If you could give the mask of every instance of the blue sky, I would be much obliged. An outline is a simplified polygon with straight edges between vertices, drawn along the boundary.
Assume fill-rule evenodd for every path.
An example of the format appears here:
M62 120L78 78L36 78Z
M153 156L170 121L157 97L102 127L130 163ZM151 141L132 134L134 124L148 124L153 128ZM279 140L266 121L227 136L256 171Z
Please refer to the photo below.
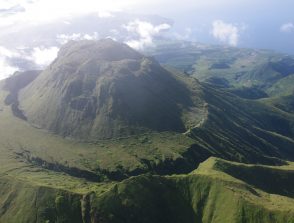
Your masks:
M190 4L189 7L180 8L180 10L175 10L163 11L159 14L172 18L175 22L175 29L183 31L188 28L191 29L191 39L202 42L211 43L220 43L220 39L211 34L212 25L215 20L220 20L228 24L235 26L238 30L238 41L237 46L241 47L264 48L272 49L283 52L294 54L294 1L288 0L279 1L277 0L264 0L254 1L250 0L246 1L227 1L208 1L210 4L199 6L196 4ZM213 2L219 2L219 4L213 4ZM224 42L222 43L226 44L229 42Z

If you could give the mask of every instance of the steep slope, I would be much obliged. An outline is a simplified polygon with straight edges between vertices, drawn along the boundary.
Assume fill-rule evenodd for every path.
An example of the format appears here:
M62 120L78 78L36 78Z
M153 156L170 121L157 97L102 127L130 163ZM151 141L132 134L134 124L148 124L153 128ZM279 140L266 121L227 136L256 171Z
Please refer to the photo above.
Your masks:
M11 108L14 115L19 118L26 120L26 118L23 113L19 108L19 106L18 95L20 90L29 84L39 75L41 71L37 70L33 70L31 71L19 72L15 72L13 75L6 79L3 83L3 89L4 89L9 92L9 94L5 99L5 104L7 105L11 105Z
M265 99L262 101L269 105L271 105L285 112L292 113L294 113L294 93L288 95L277 97Z
M159 176L153 176L149 174L130 178L121 182L111 183L98 183L84 182L76 178L30 167L24 167L7 171L4 177L1 169L0 184L0 222L12 223L71 222L96 223L129 222L153 222L190 223L194 222L213 223L238 223L242 222L251 223L292 223L294 219L293 191L288 191L289 198L273 191L269 193L262 186L252 183L251 178L255 176L255 170L263 169L265 174L269 173L275 178L283 177L283 182L276 187L279 192L293 184L293 163L277 168L252 165L242 165L215 158L211 158L200 165L198 169L187 175ZM238 172L233 171L238 177L231 176L230 168L238 168ZM245 177L240 177L243 171L249 173Z
M218 166L225 165L233 167L237 164L227 162L211 158L205 162L195 171L188 175L182 176L161 177L148 175L132 178L119 183L106 193L99 197L93 199L95 218L100 222L188 222L229 222L292 222L294 217L292 200L278 195L273 195L269 196L258 187L252 186L245 181L241 181L226 174ZM280 188L286 187L293 182L293 166L288 170L276 170L281 172L286 176L283 183ZM247 166L240 166L241 171L243 167L246 171ZM259 168L257 165L250 168ZM249 176L254 176L253 171Z
M0 222L12 223L16 223L20 222L24 223L63 222L68 222L79 223L83 222L81 210L81 205L80 201L82 197L81 195L67 191L37 185L11 178L2 178L0 180L1 193L0 198Z
M200 88L201 94L196 95L206 102L204 105L206 111L204 119L196 125L187 125L186 135L205 145L212 155L235 161L259 163L267 163L271 164L280 162L277 158L293 160L294 136L294 116L290 113L288 113L274 107L270 104L266 107L263 101L259 101L243 99L229 92L225 89L219 88L207 83L201 83ZM193 93L194 78L185 76L179 72L178 76L186 85ZM178 71L171 69L174 74Z
M21 91L19 99L21 107L29 122L64 136L68 136L83 139L101 139L125 136L154 130L159 131L165 131L169 130L177 132L184 131L185 127L181 117L182 110L192 105L186 88L176 80L154 60L143 56L125 45L107 39L97 42L93 41L71 42L62 48L57 59L29 85Z
M207 119L199 126L193 127L186 133L192 137L209 143L209 147L215 152L215 156L223 157L227 159L236 160L243 162L251 162L255 163L261 162L270 163L275 162L272 158L279 158L293 160L294 126L294 119L293 115L267 105L266 107L262 102L241 99L220 89L216 89L210 85L204 84L204 97L207 104Z

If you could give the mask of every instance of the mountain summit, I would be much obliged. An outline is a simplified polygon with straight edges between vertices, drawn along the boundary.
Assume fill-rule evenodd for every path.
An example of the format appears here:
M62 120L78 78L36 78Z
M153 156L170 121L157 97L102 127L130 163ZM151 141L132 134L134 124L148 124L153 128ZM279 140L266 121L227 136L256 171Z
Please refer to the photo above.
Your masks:
M125 136L148 131L172 131L181 132L185 130L181 117L181 109L191 104L188 92L185 86L178 81L167 71L151 58L146 57L124 44L116 42L110 39L106 39L98 41L88 41L70 42L61 48L56 60L29 85L19 93L20 106L29 122L58 134L81 139L102 139Z

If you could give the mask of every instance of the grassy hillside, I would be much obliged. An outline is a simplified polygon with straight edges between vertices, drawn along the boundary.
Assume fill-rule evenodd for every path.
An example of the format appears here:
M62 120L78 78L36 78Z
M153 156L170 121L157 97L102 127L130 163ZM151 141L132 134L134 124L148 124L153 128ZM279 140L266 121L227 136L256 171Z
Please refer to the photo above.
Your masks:
M1 177L0 179L1 193L0 198L1 202L0 205L1 209L0 214L0 221L9 223L20 222L29 223L57 222L59 223L66 222L82 223L81 206L80 200L82 196L81 195L72 193L67 191L57 190L58 189L29 184L23 181L19 181L11 178Z
M257 101L245 100L238 98L223 91L212 88L208 85L205 85L205 98L208 108L208 116L207 121L202 124L201 127L192 128L188 133L193 138L201 138L203 141L210 142L211 147L218 151L222 157L225 153L228 157L231 155L239 157L239 161L246 162L250 160L254 162L255 158L261 155L264 157L278 157L286 159L292 157L293 149L293 115L281 111L270 106L266 106L261 102ZM284 158L282 154L285 154Z
M283 96L266 99L262 100L267 104L273 106L285 112L292 113L293 115L294 111L294 94L290 94L290 95Z
M224 173L215 168L215 164L223 161L211 159L201 165L199 169L188 175L182 176L161 177L148 175L132 178L121 183L105 194L94 201L99 204L94 208L101 214L96 218L101 222L120 222L124 221L131 222L202 222L206 223L217 222L293 222L293 200L288 198L277 195L270 195L265 193L261 190L243 182Z
M129 178L130 176L148 172L155 174L187 173L197 167L197 164L213 154L230 159L238 159L239 154L248 154L241 159L250 162L286 163L276 158L280 154L291 154L291 150L277 150L273 157L264 156L268 150L262 151L256 146L256 152L238 149L237 145L247 145L247 142L256 143L256 137L252 142L245 138L241 142L242 126L237 123L231 130L229 118L238 121L228 111L227 116L216 112L226 100L226 109L237 109L245 114L237 114L243 123L247 123L245 117L250 120L252 125L262 125L277 132L276 125L271 126L262 113L258 121L249 117L252 101L243 101L244 105L239 104L240 100L229 94L225 94L206 86L205 95L210 100L207 117L200 126L191 129L186 135L193 133L190 137L181 134L168 132L140 135L127 138L100 141L89 143L66 139L31 126L25 121L14 116L9 105L4 103L9 91L1 91L0 116L1 127L0 136L1 165L0 176L0 222L14 223L55 222L153 222L225 222L274 222L293 222L293 169L293 164L277 167L272 167L238 164L213 158L201 164L198 169L187 175L159 176L147 174ZM263 130L262 133L269 139L279 139L286 144L292 138ZM254 108L260 106L267 115L271 114L263 104L255 101ZM225 136L233 133L235 138L239 130L240 136L235 142ZM229 144L221 145L218 140L223 140ZM219 130L225 124L227 132ZM267 182L269 176L277 181ZM218 122L222 120L227 121L223 124ZM119 180L128 179L118 182L112 180ZM212 97L208 92L214 92ZM275 116L280 113L275 111ZM267 146L271 145L268 140Z
M239 172L245 171L249 168L262 168L258 166L241 165L214 158L210 158L196 170L187 175L156 176L148 174L130 178L121 182L97 183L86 182L81 179L59 174L55 172L29 167L21 167L17 170L12 170L4 173L1 169L0 185L0 222L14 223L69 222L82 222L86 223L107 222L179 222L191 223L197 221L211 223L219 223L223 222L234 223L244 222L291 223L294 219L294 213L293 198L265 192L262 187L251 182L247 182L248 178L240 179L240 177L235 178L226 172L231 168L239 168ZM293 182L293 163L289 166L275 167L265 167L265 175L269 169L273 178L283 174L284 182L279 185L279 189L285 188ZM251 172L249 179L256 174ZM48 186L48 182L53 183Z

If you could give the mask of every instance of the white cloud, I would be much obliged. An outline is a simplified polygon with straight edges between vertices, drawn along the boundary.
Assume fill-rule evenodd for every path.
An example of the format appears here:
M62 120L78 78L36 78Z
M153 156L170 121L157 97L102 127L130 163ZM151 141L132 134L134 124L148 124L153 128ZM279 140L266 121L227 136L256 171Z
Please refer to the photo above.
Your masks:
M63 23L67 25L71 25L71 22L67 21L63 21Z
M31 60L35 62L38 65L42 67L43 67L51 63L57 56L59 49L60 48L55 47L51 47L47 48L43 47L35 47L31 55Z
M190 27L186 27L182 33L175 32L173 35L176 39L181 40L190 40L191 38L191 36L193 32L191 28Z
M98 17L101 18L109 18L114 17L114 14L109 11L98 11Z
M100 0L74 0L76 1L68 0L26 0L0 0L0 9L8 9L12 7L17 6L23 9L22 12L12 14L8 16L1 18L0 23L0 27L6 27L10 25L15 25L20 24L24 25L33 24L41 24L53 21L62 18L66 18L87 13L98 13L97 15L104 18L113 16L112 12L115 12L123 10L137 4L136 0L123 0L125 1L117 0L108 1Z
M220 20L214 20L212 24L212 32L211 32L214 38L224 43L228 44L232 46L237 46L239 39L240 35L240 31L245 28L244 27L239 28L239 27L230 23L225 23L224 21Z
M90 34L74 33L69 35L65 34L63 34L57 35L57 40L60 44L64 44L71 40L76 40L74 41L83 40L95 40L99 39L99 36L97 32L94 32L91 36Z
M39 68L43 68L51 63L57 56L59 49L60 48L54 47L36 47L32 49L28 49L24 47L20 47L16 49L11 50L2 46L0 46L0 80L5 78L9 76L15 72L15 71L19 71L23 70L23 67L19 67L19 65L18 65L12 62L12 61L16 61L21 60L31 63L33 65L32 69Z
M138 35L138 38L126 41L126 44L135 49L141 50L145 48L145 47L152 46L153 44L153 38L158 35L163 31L169 30L171 27L168 23L163 23L159 25L154 25L148 22L139 20L135 20L123 26L129 33Z
M2 46L0 46L0 56L5 57L16 57L21 55L17 52L18 51L8 49Z
M10 50L4 47L0 46L0 80L5 78L14 73L14 72L19 70L18 68L13 66L8 63L7 59L10 58L20 56L20 54L13 50Z
M4 58L0 56L0 80L4 79L8 77L14 73L14 72L20 70L16 67L14 67L10 65L6 62L5 58Z
M13 7L17 5L21 5L23 3L28 2L25 0L20 0L22 1L18 0L1 0L1 5L0 9L8 9Z
M280 29L281 32L290 32L294 31L294 24L290 22L288 23L286 23L281 26Z

